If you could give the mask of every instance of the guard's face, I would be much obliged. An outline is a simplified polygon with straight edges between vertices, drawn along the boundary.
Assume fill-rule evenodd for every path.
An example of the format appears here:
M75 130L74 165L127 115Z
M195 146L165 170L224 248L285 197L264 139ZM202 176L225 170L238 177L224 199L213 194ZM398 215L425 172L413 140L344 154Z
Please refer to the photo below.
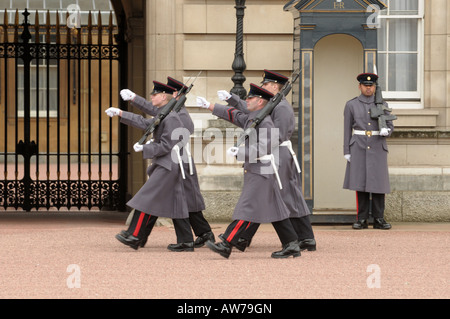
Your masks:
M370 85L359 84L359 88L361 92L364 96L370 97L370 96L374 95L376 88L376 84Z
M278 90L278 85L274 82L266 82L261 85L261 89L262 88L270 92L275 95L276 94L278 93L279 89Z
M163 93L155 93L157 94L152 94L151 98L153 106L160 107L164 105L166 99L165 98L165 94Z
M247 109L251 112L259 109L260 107L260 100L262 100L258 97L248 97L246 100L247 105Z

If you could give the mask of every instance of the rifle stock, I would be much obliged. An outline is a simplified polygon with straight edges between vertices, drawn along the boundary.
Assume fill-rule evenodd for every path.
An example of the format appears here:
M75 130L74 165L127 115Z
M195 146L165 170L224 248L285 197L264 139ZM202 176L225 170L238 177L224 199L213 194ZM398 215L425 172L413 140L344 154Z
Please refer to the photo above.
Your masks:
M177 102L174 108L173 109L174 112L178 113L181 109L185 103L187 98L186 99L186 95L182 95Z
M145 132L143 136L141 138L138 143L142 145L143 144L144 144L149 135L151 135L161 122L172 110L176 104L177 101L176 98L172 98L162 109L155 118L155 120L147 127Z

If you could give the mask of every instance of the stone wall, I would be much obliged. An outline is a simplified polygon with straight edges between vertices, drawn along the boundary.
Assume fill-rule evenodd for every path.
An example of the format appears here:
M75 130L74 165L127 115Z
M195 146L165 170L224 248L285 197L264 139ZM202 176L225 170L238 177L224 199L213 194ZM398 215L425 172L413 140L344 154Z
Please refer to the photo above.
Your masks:
M391 221L424 222L450 222L450 168L410 168L400 169L391 169L390 177L391 181L392 193L386 196L386 218Z

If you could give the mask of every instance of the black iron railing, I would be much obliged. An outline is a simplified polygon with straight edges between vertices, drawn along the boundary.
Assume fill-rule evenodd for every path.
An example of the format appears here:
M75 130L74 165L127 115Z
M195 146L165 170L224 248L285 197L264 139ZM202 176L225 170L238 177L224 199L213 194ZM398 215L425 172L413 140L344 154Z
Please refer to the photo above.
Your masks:
M102 26L101 19L97 26L93 27L90 12L88 25L77 29L60 25L58 12L56 16L56 25L50 25L50 13L47 12L46 25L40 25L37 12L34 27L28 23L29 13L25 8L23 24L19 25L19 12L15 11L15 23L9 24L8 15L5 10L0 47L0 121L3 125L0 134L0 178L0 209L30 210L44 208L91 209L95 207L122 211L125 207L127 154L126 130L116 120L105 116L104 110L111 106L118 106L122 59L120 45L116 41L118 28L112 25L112 12L108 26Z

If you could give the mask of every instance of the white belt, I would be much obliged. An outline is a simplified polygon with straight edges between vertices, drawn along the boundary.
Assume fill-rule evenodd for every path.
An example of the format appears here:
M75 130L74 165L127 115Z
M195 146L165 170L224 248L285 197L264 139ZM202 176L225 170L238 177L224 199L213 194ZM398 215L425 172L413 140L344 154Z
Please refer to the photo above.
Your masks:
M276 176L278 184L279 184L279 188L282 189L282 187L281 180L280 180L277 167L276 168L275 158L273 154L270 154L257 158L257 160L270 160Z
M175 145L172 150L175 151L175 152L177 156L178 160L182 175L183 179L185 179L185 176L183 164L180 153L180 149L178 145Z
M380 135L380 131L373 131L357 130L353 130L353 134L356 135L365 135L371 137L369 136L376 135Z
M292 146L292 142L289 140L287 140L280 144L280 146L283 146L288 148L292 156L297 169L298 173L301 173L301 171L295 152L293 150Z
M188 162L190 171L190 175L193 175L193 166L192 157L190 151L190 145L188 141L187 143L184 147L184 149L186 152L188 158Z

